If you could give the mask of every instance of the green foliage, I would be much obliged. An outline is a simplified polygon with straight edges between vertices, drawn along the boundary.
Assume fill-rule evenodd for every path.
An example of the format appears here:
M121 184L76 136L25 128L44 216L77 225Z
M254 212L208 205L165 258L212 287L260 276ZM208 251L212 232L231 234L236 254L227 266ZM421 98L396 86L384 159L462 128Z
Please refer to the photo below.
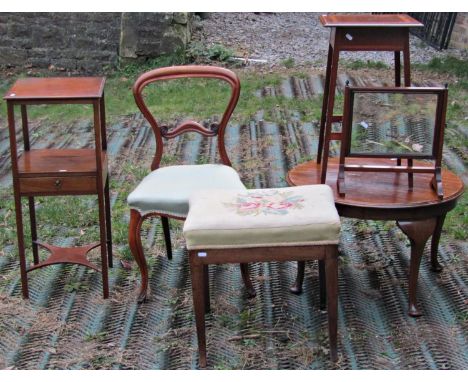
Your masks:
M103 331L102 332L92 333L88 332L87 334L86 332L85 338L84 338L86 342L95 341L103 341L106 337L108 333L109 332Z
M450 236L458 240L462 240L464 241L468 240L468 229L467 231L468 223L468 194L466 191L459 199L456 208L447 215L443 230L451 235Z
M282 60L281 63L283 66L289 69L294 67L295 63L295 62L294 58L290 57L289 58Z
M80 290L86 290L90 288L86 285L85 285L78 281L72 281L70 282L64 286L64 290L67 292L76 292Z
M231 59L234 55L234 51L220 44L215 44L208 46L198 42L194 42L188 47L186 55L188 60L194 62L208 62L212 61L225 62Z
M112 77L125 77L136 78L140 74L153 69L163 67L177 65L182 65L187 63L187 58L185 50L182 47L170 54L162 55L155 58L148 59L142 62L137 62L122 64L118 65L117 71L110 73Z

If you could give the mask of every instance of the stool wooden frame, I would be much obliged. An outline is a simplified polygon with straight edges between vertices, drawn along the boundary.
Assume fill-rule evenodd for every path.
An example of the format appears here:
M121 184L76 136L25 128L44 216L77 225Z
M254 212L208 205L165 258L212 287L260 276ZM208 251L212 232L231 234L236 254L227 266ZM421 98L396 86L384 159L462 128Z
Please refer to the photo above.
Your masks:
M164 143L163 139L171 139L188 132L196 132L205 137L212 137L217 136L218 149L222 164L232 167L225 147L224 136L228 122L236 106L240 93L240 81L235 73L227 69L219 67L187 65L161 68L152 70L141 75L136 81L133 87L133 92L136 104L150 124L156 139L156 151L151 166L151 171L158 169L163 155ZM184 78L211 78L227 82L231 88L230 98L220 122L212 124L207 128L194 120L185 121L171 129L165 125L160 126L144 101L143 90L150 84L154 82ZM143 302L147 296L149 281L148 268L143 249L140 231L144 220L153 216L157 216L161 218L168 260L172 258L172 252L169 222L169 218L184 220L186 218L157 212L142 213L136 209L130 209L129 244L133 256L139 267L142 278L142 282L138 298L138 302ZM250 294L255 295L248 273L248 264L240 264L241 270L244 282Z
M284 261L296 261L319 260L323 267L320 284L321 305L324 304L325 292L322 288L326 284L326 293L328 316L328 323L330 350L330 358L334 363L337 359L337 310L338 288L338 245L310 245L308 246L291 246L251 248L236 248L193 250L189 250L193 297L198 342L199 358L199 364L203 369L207 364L207 358L205 324L205 313L210 312L208 272L208 265L215 264Z
M108 277L108 266L112 267L112 251L111 218L109 191L109 179L107 165L107 145L105 125L104 77L66 77L62 78L31 78L19 79L7 93L4 98L7 102L8 120L16 217L17 233L23 298L29 298L27 273L45 266L62 263L80 264L98 271L100 270L86 258L88 252L97 246L101 246L101 267L104 299L109 296ZM34 197L39 196L86 195L97 194L100 232L100 242L79 247L65 248L38 242ZM93 106L95 149L32 149L29 138L27 106L41 104L89 104ZM28 268L26 263L21 198L28 197L34 265ZM24 149L22 155L18 156L15 122L15 106L20 106ZM45 248L52 254L44 261L40 261L38 246Z
M339 57L341 51L393 51L395 63L395 86L401 86L401 71L400 52L403 52L404 66L404 86L411 86L410 70L409 27L420 27L424 25L408 15L400 14L373 15L365 14L360 15L353 14L351 15L320 15L320 21L323 26L330 28L330 34L328 54L322 109L317 156L317 164L322 163L321 174L321 183L325 184L330 145L330 140L341 140L341 133L332 132L332 123L341 122L343 116L333 114Z

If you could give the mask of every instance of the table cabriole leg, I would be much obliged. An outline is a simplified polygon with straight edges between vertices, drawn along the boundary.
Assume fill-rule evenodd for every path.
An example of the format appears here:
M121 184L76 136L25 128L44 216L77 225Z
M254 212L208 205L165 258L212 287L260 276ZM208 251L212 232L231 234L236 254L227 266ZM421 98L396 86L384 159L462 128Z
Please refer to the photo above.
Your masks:
M437 217L437 222L432 236L431 245L431 270L435 272L442 272L443 268L438 261L438 247L446 214L444 214Z
M422 257L425 245L430 236L433 234L436 227L437 220L435 217L430 219L415 221L398 221L397 224L404 234L409 238L411 245L410 272L409 273L409 305L408 314L412 317L417 317L422 315L422 314L417 307L417 286L420 262Z

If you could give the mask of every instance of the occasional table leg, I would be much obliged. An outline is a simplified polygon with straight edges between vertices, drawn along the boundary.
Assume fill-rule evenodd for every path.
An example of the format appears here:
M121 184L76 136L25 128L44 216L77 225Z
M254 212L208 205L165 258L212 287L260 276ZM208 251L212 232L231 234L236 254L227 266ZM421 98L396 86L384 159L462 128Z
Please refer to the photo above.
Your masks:
M443 268L438 261L438 246L441 234L442 229L446 215L446 214L438 216L436 226L434 232L432 236L431 247L431 269L435 272L439 272L443 270Z
M396 51L394 52L395 70L395 85L396 87L400 87L401 85L401 66L400 55L400 51Z
M411 245L410 273L409 278L409 309L408 314L413 317L421 316L421 312L417 309L417 300L416 296L420 262L424 249L426 243L429 238L434 232L437 222L437 218L433 218L424 220L407 222L397 222L397 224L403 232L409 238Z
M20 269L22 288L22 292L23 298L28 299L29 297L28 284L25 253L23 225L22 212L21 198L18 192L15 192L15 201L16 223L17 229L18 249L20 264ZM14 186L17 187L17 185Z
M31 237L32 241L33 259L35 265L39 264L39 258L37 240L38 240L37 233L36 217L35 210L34 197L29 197L28 200L29 211L30 217Z
M325 133L325 127L327 111L327 107L330 87L330 81L331 65L333 50L332 46L329 44L326 72L322 104L322 111L320 125L319 138L316 163L321 164L324 137Z
M107 246L108 265L111 269L113 266L113 261L112 240L111 217L111 209L109 191L109 176L107 176L106 180L104 193L105 199L105 206L106 224Z
M322 160L321 173L321 183L325 185L327 171L330 147L330 141L332 129L332 124L334 108L334 102L335 98L337 77L339 57L339 50L335 47L333 50L332 55L330 73L329 87L329 91L327 103L327 108L325 128L324 135L324 143Z
M101 268L103 288L103 298L107 299L109 295L108 272L107 242L106 223L106 218L104 197L102 188L100 188L98 194L98 205L100 237L101 264Z

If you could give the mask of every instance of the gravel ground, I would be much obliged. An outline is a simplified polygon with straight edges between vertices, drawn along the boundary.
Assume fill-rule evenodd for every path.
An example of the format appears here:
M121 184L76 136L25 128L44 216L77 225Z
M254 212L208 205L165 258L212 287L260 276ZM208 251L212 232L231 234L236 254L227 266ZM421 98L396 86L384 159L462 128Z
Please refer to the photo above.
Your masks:
M293 58L294 64L321 67L326 66L329 34L329 30L320 25L318 13L207 13L206 18L196 20L194 30L193 41L201 42L207 45L218 43L234 50L238 56L254 59L267 60L267 65L274 66L282 63L286 60ZM411 59L413 63L426 63L434 57L442 57L451 55L461 58L468 59L467 52L454 49L439 51L429 46L417 37L411 35L410 39L411 51ZM381 61L389 64L393 64L393 52L343 52L339 60L364 60Z

